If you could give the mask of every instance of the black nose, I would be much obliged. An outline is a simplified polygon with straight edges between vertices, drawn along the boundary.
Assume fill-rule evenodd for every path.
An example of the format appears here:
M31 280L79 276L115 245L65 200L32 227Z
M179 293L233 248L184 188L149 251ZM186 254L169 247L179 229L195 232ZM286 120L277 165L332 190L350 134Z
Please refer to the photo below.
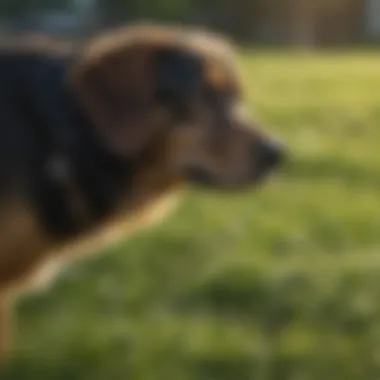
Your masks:
M283 145L278 142L273 140L269 140L261 143L258 151L256 154L258 161L259 166L263 168L270 168L275 167L282 163L285 157L285 149Z

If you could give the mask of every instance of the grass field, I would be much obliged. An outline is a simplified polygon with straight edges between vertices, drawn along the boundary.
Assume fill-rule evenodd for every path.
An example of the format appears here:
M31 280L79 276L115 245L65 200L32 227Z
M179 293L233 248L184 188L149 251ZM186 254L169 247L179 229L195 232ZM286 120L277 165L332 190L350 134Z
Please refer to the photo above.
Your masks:
M242 60L253 113L288 144L291 155L287 166L280 177L255 193L233 196L190 193L176 213L159 226L113 249L113 253L71 268L49 291L26 298L21 302L17 342L18 358L4 379L12 380L288 380L379 380L380 373L380 55L373 53L330 53L309 55L282 53L249 53Z

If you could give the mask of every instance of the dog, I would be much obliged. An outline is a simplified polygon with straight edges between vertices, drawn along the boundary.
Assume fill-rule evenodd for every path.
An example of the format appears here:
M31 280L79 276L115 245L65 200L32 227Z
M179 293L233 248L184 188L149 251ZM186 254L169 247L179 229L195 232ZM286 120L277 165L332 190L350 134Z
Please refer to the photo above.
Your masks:
M1 357L6 357L10 351L12 312L17 297L46 281L65 263L108 245L147 226L165 215L185 186L191 184L205 188L235 191L254 186L283 161L285 150L249 118L243 104L244 86L237 67L233 44L221 37L202 31L155 25L135 25L107 32L78 48L61 49L47 44L22 46L8 45L0 49L0 345Z

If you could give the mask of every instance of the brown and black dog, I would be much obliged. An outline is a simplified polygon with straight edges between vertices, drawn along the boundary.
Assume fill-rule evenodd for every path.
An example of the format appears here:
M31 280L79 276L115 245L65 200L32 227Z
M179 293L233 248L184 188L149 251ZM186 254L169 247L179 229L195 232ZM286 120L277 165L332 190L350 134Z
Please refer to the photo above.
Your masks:
M50 47L4 47L0 51L0 351L4 354L7 350L13 302L20 293L29 291L69 260L108 244L145 226L164 214L183 185L191 183L211 188L238 189L254 185L281 162L284 152L244 113L242 82L237 72L233 50L229 43L218 37L203 32L156 26L135 26L118 30L97 38L82 49L62 50Z

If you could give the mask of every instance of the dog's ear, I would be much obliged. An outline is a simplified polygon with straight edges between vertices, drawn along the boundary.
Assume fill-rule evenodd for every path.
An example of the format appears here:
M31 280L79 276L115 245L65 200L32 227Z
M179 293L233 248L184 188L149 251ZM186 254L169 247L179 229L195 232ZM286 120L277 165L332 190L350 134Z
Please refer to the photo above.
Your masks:
M201 58L190 52L175 47L163 49L156 54L155 59L156 85L157 84L156 92L158 100L177 109L183 109L199 91L203 85L204 69Z
M72 84L77 93L79 100L83 105L100 136L114 153L127 156L138 154L142 150L157 131L159 123L154 120L155 115L152 111L155 89L155 76L152 57L153 51L147 46L133 46L114 48L110 51L105 50L100 54L88 53L77 66L72 74Z

